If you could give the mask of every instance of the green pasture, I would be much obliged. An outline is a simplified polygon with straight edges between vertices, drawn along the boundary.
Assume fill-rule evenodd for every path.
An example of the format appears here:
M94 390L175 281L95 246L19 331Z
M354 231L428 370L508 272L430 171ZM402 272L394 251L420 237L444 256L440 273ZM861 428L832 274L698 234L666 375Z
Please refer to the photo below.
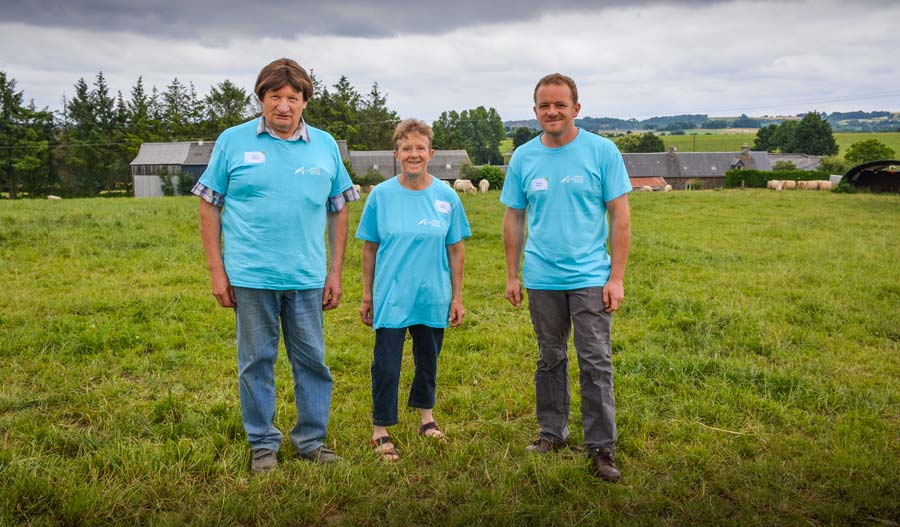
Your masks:
M739 152L743 144L752 146L757 133L741 133L717 134L713 132L706 136L707 131L695 130L698 135L667 135L661 136L667 147L676 146L679 152ZM835 139L839 147L839 155L843 155L852 144L871 139L876 139L887 145L900 155L900 132L875 132L871 133L834 133Z
M723 133L713 130L693 130L688 132L697 135L665 135L661 136L667 147L675 145L680 152L739 152L743 144L752 146L756 136L756 132L746 133ZM843 155L852 144L871 139L876 139L889 146L900 156L900 132L863 132L857 133L841 132L834 135L839 147L839 155ZM512 154L512 140L508 138L500 143L500 152L505 155Z
M537 434L532 380L537 354L527 308L512 308L503 298L505 276L498 192L462 196L474 234L466 244L465 323L447 332L439 370L437 417L452 442L437 446L416 436L416 413L404 407L393 433L402 459L392 466L376 462L370 448L370 363L373 333L358 321L361 243L349 241L342 306L326 315L327 360L335 380L328 443L345 461L323 468L295 459L288 443L282 446L279 469L269 476L251 477L238 404L233 313L217 307L210 293L197 228L195 198L0 201L0 435L0 525L560 525L898 525L900 510L900 197L889 195L733 190L632 194L633 247L627 271L625 304L613 322L620 484L603 483L590 475L584 454L576 449L535 458L522 450ZM277 366L279 428L287 432L295 418L288 363L282 355ZM570 349L573 444L582 440L576 359ZM406 356L401 384L401 402L412 378L412 361ZM351 204L351 233L363 207Z

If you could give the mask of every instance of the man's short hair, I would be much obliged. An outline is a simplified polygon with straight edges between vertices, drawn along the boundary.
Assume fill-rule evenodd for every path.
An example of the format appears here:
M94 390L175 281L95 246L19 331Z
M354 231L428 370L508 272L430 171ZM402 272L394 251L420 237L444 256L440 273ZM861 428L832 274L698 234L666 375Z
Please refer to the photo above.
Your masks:
M429 148L432 146L433 136L433 131L430 125L429 125L423 121L415 119L407 119L400 122L396 128L393 137L394 147L396 148L400 140L411 134L420 134L425 136L428 140Z
M297 92L302 93L305 101L309 101L313 95L313 83L309 74L296 61L286 58L281 58L270 63L261 70L256 80L255 92L260 102L268 91L277 91L288 85L294 88Z
M533 98L535 102L538 89L542 86L547 85L565 85L569 87L572 95L573 104L578 104L578 93L576 85L573 79L565 75L558 73L554 73L545 76L539 80L534 90Z

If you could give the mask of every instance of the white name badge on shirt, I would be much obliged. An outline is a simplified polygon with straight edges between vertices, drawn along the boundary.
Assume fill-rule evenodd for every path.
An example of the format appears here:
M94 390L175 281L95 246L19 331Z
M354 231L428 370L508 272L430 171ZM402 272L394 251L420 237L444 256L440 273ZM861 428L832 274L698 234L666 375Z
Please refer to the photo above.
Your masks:
M448 202L440 200L434 200L434 208L439 212L445 214L450 214L451 210L451 206Z
M265 154L262 152L244 152L244 162L250 164L257 164L265 162Z
M543 178L540 178L532 180L531 185L531 191L544 191L548 189L548 180Z

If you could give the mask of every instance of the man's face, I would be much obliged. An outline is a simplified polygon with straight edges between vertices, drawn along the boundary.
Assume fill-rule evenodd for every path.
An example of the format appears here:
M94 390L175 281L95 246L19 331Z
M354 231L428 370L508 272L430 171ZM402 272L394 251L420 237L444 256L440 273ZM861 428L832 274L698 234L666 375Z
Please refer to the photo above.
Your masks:
M434 154L434 150L432 149L426 136L418 133L410 133L399 139L394 155L400 161L403 173L410 177L417 177L423 175L427 172L427 164L431 159Z
M560 136L564 135L575 127L574 121L580 109L580 105L573 102L572 94L570 88L564 84L547 84L539 87L536 93L534 111L539 124L545 133L555 136Z
M308 103L304 98L302 93L295 90L289 83L278 90L269 90L265 93L261 102L262 110L266 123L270 127L283 139L290 137L299 126L303 111Z

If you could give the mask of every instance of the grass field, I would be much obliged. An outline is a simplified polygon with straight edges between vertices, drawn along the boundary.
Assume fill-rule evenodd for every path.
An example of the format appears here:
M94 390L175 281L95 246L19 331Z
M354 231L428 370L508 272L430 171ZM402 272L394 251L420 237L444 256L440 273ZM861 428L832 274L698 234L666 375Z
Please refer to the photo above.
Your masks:
M742 145L747 144L752 146L756 135L755 133L740 133L704 135L706 131L696 131L699 135L686 135L682 136L668 135L662 137L667 147L676 146L680 152L733 152L740 151ZM839 147L839 155L843 155L852 144L871 139L876 139L889 146L900 156L900 132L880 132L878 133L834 133L835 139Z
M900 520L900 198L892 195L736 191L633 194L633 249L626 280L626 303L612 327L622 483L605 484L590 477L583 452L569 451L542 458L529 457L522 449L537 434L532 380L536 351L527 309L514 309L503 300L504 276L498 193L462 197L475 235L466 243L465 324L447 333L440 365L436 415L453 442L437 447L416 437L416 413L402 407L399 425L392 430L403 460L391 467L376 463L369 447L371 331L358 322L360 242L349 242L343 306L326 315L327 360L335 380L329 441L345 462L323 469L294 459L288 443L281 450L279 471L267 477L251 478L237 397L233 314L214 306L196 228L196 200L188 198L0 202L0 361L0 525L483 525L896 525ZM289 366L282 355L277 366L279 428L289 430L294 418ZM572 440L582 439L574 352L570 351L573 397ZM412 379L410 356L405 357L400 400ZM362 206L352 204L352 232Z
M753 145L756 133L719 133L719 131L693 130L698 135L666 135L662 137L667 147L675 145L680 152L738 152L743 144ZM835 133L834 135L839 147L839 155L843 155L852 144L871 139L876 139L892 148L900 157L900 132L881 132L877 133ZM512 152L512 140L507 138L500 144L500 152L505 155ZM709 131L711 135L704 135Z

